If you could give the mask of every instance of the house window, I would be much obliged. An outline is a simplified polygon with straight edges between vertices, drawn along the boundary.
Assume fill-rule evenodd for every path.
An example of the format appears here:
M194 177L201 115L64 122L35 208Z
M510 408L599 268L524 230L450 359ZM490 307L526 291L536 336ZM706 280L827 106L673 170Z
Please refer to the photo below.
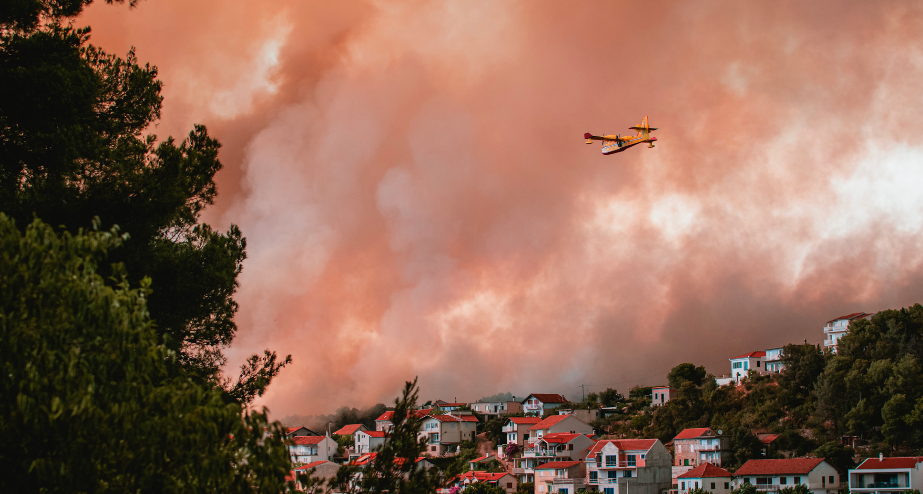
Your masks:
M590 483L597 483L598 479L598 471L591 471L590 474Z
M613 488L604 488L603 490L603 494L615 494L615 489Z
M800 476L796 476L794 477L793 478L793 483L796 485L801 484L801 478Z
M566 494L568 493L568 489L564 488L559 488L558 491L559 494Z
M643 461L645 458L645 454L641 454L643 455L640 455L640 457Z
M562 469L556 469L555 474L556 476L563 477L564 475L564 470Z
M732 367L733 369L737 369L742 368L742 362L733 362Z
M688 459L684 459L684 463L683 466L689 466L689 459L687 458Z
M617 477L617 471L609 471L607 476L609 480L610 479L616 479Z
M686 489L685 482L681 482L681 490L685 490Z
M759 361L757 361L756 364L757 367L760 367L761 366L761 362Z
M623 477L632 477L632 471L628 470L624 471Z
M780 485L787 485L787 477L780 477Z
M730 484L729 482L725 482L724 484L724 488L725 490L729 490L730 488Z
M627 455L627 465L630 466L636 466L636 455Z
M716 487L716 483L713 482L709 485L712 487L710 487L713 491Z
M513 487L513 486L512 482L508 482L506 485L507 489L512 489Z
M835 477L831 475L830 477L829 475L829 480L828 480L830 484L831 484L835 483L834 478Z
M618 457L615 455L607 455L606 458L606 466L608 467L617 466L617 461Z

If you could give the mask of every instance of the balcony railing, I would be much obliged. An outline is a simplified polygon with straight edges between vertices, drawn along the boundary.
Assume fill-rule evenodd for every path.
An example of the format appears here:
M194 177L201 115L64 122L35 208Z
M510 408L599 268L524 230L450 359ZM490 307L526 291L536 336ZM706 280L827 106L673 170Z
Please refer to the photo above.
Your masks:
M532 469L530 468L513 468L511 472L515 475L522 474L528 474L532 473Z
M869 488L897 488L901 487L898 482L874 482L872 483L868 483L866 487Z
M833 346L837 345L837 340L824 340L824 346Z
M700 452L704 452L715 451L721 450L719 445L708 445L706 446L697 446L695 449Z
M781 487L779 484L756 484L755 487L757 491L779 491Z
M623 462L607 462L603 464L597 464L597 468L633 468L637 466L637 462L621 461Z

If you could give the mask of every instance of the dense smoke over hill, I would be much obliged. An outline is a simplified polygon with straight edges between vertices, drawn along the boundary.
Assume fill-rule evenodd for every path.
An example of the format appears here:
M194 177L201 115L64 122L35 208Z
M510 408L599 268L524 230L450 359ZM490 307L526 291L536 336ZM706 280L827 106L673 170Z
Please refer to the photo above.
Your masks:
M138 4L144 15L98 2L83 17L94 26L93 41L116 53L128 50L128 32L141 60L160 66L166 100L159 136L179 133L202 121L223 143L219 202L209 221L239 224L249 241L239 297L239 355L268 347L292 353L295 361L273 384L263 401L279 416L299 411L326 413L334 403L390 403L404 381L419 375L423 397L478 396L504 389L577 395L581 383L590 390L660 383L678 362L698 362L717 375L726 372L727 357L757 348L821 339L823 322L843 314L908 306L923 289L923 211L919 82L923 77L923 6L913 2L863 3L814 2L646 4L623 8L608 2L273 2L157 0ZM625 133L646 114L658 129L658 146L605 157L580 139L584 132Z

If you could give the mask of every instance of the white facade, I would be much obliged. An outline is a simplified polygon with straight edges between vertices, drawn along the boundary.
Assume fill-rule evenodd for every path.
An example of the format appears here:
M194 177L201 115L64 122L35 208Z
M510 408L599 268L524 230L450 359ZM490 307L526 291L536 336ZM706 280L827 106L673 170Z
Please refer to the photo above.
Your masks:
M840 339L847 334L849 326L852 321L862 319L870 320L873 314L861 312L847 315L836 318L827 322L824 327L824 333L825 337L824 344L824 348L829 348L832 352L836 353L837 346Z
M566 400L563 396L555 394L531 394L521 402L523 412L527 415L542 416L546 413L565 404Z
M745 483L754 484L759 492L777 493L782 489L799 485L805 485L812 494L838 494L841 484L841 476L834 467L822 459L813 459L800 458L796 459L764 460L751 460L746 463L735 473L734 488L738 488ZM753 462L780 462L781 468L752 468ZM796 466L812 460L819 463L809 470ZM786 465L797 465L792 468L785 468Z
M386 433L382 431L369 431L359 430L354 435L354 446L355 450L353 454L360 455L372 452L377 448L384 444L386 438L385 435Z
M906 490L918 490L923 491L923 457L907 457L885 458L880 457L876 459L867 459L854 469L849 470L848 475L849 489L851 493L862 494L893 494L900 493Z
M668 386L657 386L652 388L652 406L661 406L669 401L672 397L676 390Z
M295 443L288 446L291 459L293 463L300 464L312 463L318 461L329 461L336 452L338 448L338 444L328 436L299 436L292 439Z
M586 457L587 483L590 489L606 494L661 494L662 491L670 489L672 485L671 455L659 440L649 439L628 439L624 440L607 440L599 441Z

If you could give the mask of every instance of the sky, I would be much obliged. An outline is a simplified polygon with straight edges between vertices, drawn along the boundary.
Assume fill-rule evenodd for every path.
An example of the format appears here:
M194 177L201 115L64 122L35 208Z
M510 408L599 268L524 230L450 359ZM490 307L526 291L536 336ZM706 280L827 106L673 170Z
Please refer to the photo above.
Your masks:
M729 373L728 357L791 343L822 343L824 322L847 313L905 307L923 301L923 29L923 5L918 2L633 2L485 1L142 0L135 8L96 1L74 23L92 26L92 43L121 56L134 46L139 60L158 67L164 98L163 118L151 132L181 137L199 122L222 142L218 200L202 220L222 228L237 223L247 238L247 258L240 279L237 339L228 351L230 372L248 355L269 348L294 358L259 402L275 415L328 413L339 407L391 403L406 380L419 376L422 398L469 401L497 393L561 393L573 400L585 392L663 384L672 366L691 361L717 375ZM658 144L603 157L599 144L584 145L583 133L628 133L647 114Z

